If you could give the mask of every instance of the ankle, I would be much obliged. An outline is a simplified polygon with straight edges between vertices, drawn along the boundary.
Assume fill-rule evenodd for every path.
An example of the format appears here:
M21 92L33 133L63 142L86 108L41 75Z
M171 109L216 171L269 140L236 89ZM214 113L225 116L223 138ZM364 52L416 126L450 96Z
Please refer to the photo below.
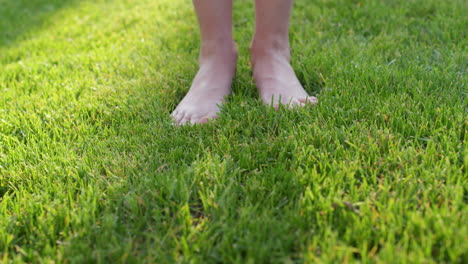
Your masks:
M223 61L233 61L231 60L237 61L238 53L236 43L232 40L221 40L217 41L204 41L201 46L200 53L200 62L203 62L207 60L217 59L221 59Z
M255 39L255 37L251 44L250 48L251 54L251 59L253 63L255 60L273 56L278 57L282 57L289 61L290 59L290 50L289 43L288 39L280 38L273 38Z

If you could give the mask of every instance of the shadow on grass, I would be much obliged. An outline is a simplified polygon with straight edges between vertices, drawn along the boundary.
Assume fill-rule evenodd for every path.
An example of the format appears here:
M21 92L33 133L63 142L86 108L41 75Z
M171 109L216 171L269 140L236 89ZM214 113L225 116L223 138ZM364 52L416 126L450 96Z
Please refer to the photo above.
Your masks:
M54 13L61 9L69 6L77 2L76 0L0 0L0 48L6 46L14 45L19 39L25 38L28 34L32 34L46 24L47 22Z

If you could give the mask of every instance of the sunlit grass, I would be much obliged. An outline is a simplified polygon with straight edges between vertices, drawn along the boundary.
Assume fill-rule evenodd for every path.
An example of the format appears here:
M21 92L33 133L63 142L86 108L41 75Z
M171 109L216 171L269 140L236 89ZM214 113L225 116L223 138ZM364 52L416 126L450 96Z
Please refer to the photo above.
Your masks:
M225 106L219 120L203 126L173 127L168 116L186 91L197 69L198 31L190 1L148 0L69 1L55 0L0 0L0 224L0 262L136 262L159 263L188 262L314 262L335 263L359 261L366 263L463 263L467 260L466 157L466 91L467 73L466 4L463 0L359 1L338 0L334 1L296 0L292 24L293 63L300 80L310 93L319 97L320 103L312 109L274 111L263 106L257 98L249 66L248 47L253 29L253 2L245 0L235 1L235 35L241 54L233 95Z

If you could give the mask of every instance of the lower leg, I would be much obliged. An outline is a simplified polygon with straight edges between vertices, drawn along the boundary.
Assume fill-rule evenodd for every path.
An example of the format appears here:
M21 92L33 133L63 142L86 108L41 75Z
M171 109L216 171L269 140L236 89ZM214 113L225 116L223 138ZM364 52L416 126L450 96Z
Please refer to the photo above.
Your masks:
M201 45L199 62L200 68L193 81L192 85L187 94L179 104L171 115L174 120L179 124L193 123L204 123L209 119L217 117L219 110L219 105L223 103L226 96L230 94L231 90L231 84L235 71L237 59L237 53L234 41L232 35L232 0L193 0L194 5L200 27Z
M253 71L258 90L263 101L276 107L280 104L291 105L304 105L308 103L314 104L318 101L315 97L309 96L300 83L295 74L290 64L289 27L289 23L292 6L292 0L255 0L256 10L256 21L255 32L251 47Z

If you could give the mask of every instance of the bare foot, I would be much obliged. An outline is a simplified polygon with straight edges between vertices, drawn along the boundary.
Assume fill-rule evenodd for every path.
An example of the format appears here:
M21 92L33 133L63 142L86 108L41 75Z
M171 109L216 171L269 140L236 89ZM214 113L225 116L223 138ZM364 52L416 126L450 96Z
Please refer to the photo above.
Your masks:
M191 87L186 95L173 112L171 116L176 123L182 125L187 124L206 123L209 119L216 118L219 111L219 106L224 102L226 97L231 93L231 83L235 73L237 58L237 52L235 48L229 52L214 52L208 55L203 55L200 59L200 68L194 79Z
M261 98L266 104L271 105L276 108L278 108L280 104L290 107L312 105L316 104L318 102L317 97L309 96L300 83L295 74L293 69L290 64L288 52L280 52L272 49L271 51L262 51L258 52L252 50L253 75Z

